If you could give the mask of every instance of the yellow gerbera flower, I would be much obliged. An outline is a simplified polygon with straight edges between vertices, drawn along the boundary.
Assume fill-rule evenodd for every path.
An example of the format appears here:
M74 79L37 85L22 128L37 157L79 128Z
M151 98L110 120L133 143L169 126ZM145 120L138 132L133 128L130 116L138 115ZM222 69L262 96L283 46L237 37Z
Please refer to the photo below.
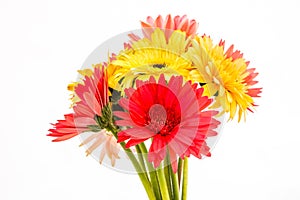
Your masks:
M222 49L216 46L213 46L212 41L207 37L200 37L196 36L192 42L192 46L187 53L187 57L192 61L195 66L195 70L191 71L191 80L198 82L205 87L204 94L208 96L214 96L218 92L224 93L224 88L222 87L220 74L219 73L219 68L215 66L220 64L220 63L224 58Z
M182 75L184 78L189 79L191 68L192 70L192 62L185 57L185 54L190 43L190 38L186 39L186 34L183 32L178 30L173 32L168 40L167 40L163 31L157 28L151 35L151 39L145 38L133 42L130 48L121 51L112 62L112 65L119 67L110 78L109 76L109 83L115 83L110 85L110 87L120 84L122 92L125 88L134 86L135 80L148 80L151 75L157 78L162 74L164 74L167 80L174 75Z
M205 36L201 37L197 37L192 41L192 45L187 54L197 69L193 71L192 80L205 84L206 94L209 96L216 96L216 100L211 108L215 108L222 107L223 111L219 114L226 112L230 113L230 119L233 119L237 111L238 113L238 122L244 114L245 117L247 111L254 106L254 101L252 97L258 97L255 95L251 95L251 87L253 84L247 81L248 77L253 77L250 73L249 69L247 69L248 63L243 59L241 54L235 58L228 56L224 51L224 47L222 43L218 45L214 45L210 37Z

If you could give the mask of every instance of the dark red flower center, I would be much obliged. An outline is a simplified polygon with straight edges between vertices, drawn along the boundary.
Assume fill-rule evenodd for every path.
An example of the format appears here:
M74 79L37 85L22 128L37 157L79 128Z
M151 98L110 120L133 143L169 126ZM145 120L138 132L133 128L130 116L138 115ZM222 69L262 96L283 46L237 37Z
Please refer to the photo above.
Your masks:
M163 136L166 136L170 134L174 128L175 127L180 123L180 114L176 113L171 109L167 109L163 106L159 104L155 104L150 107L147 118L146 123L147 121L147 128L152 131Z

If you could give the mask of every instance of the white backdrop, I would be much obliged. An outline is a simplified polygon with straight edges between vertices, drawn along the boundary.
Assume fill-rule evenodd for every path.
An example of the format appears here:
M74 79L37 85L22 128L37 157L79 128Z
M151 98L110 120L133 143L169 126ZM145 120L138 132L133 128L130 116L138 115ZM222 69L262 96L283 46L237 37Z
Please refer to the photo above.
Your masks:
M260 106L254 114L250 114L246 123L229 122L225 125L221 138L212 153L212 157L204 160L191 159L190 166L189 199L194 200L202 199L209 200L229 199L234 200L300 200L300 167L299 156L300 150L299 111L299 18L299 0L273 1L254 0L242 1L151 0L93 1L42 1L36 0L20 1L0 0L0 95L1 136L0 155L0 199L6 200L41 199L46 200L85 199L146 199L146 195L137 176L119 173L100 165L91 157L85 158L84 149L78 147L79 140L75 138L63 143L51 143L49 138L45 136L50 127L50 123L62 118L64 113L68 112L69 94L65 86L76 78L76 70L80 68L86 57L100 44L114 35L130 30L139 28L139 20L143 20L149 15L186 14L200 22L198 33L207 33L217 42L222 38L229 44L234 43L244 54L246 59L251 61L250 67L256 67L260 74L258 78L263 89L262 98L257 101Z

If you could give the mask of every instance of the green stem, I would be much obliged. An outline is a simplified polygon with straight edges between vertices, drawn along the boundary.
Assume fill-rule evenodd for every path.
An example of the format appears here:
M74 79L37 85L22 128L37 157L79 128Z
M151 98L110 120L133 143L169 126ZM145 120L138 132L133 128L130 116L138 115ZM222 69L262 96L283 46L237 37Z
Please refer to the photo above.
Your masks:
M179 200L179 188L178 179L177 175L173 172L172 167L173 166L169 165L169 172L171 175L172 184L173 188L173 198L171 199L175 200Z
M141 181L145 189L149 199L152 200L156 200L156 198L150 181L149 180L148 176L146 172L142 172L142 169L139 163L134 155L130 149L125 147L125 143L123 142L120 143L121 146L124 150L131 161L136 170ZM117 138L117 136L118 130L115 128L111 131L116 138Z
M151 181L155 196L156 196L157 200L161 200L162 199L157 175L153 166L148 160L148 156L147 158L148 153L147 149L144 143L142 143L138 145L141 150L142 153L145 158L144 158L148 168L150 176Z
M186 157L184 158L183 169L183 176L182 191L182 200L186 200L187 198L187 192L188 176L188 157Z
M167 185L170 198L173 199L172 196L173 198L173 193L172 188L173 190L171 182L172 181L171 178L170 174L174 173L171 171L170 170L170 165L171 167L169 159L169 153L167 153L167 155L165 159L164 160L164 172L166 180Z
M181 181L182 173L182 169L183 163L181 158L179 158L178 165L177 176L178 174L178 185L180 189Z
M161 190L162 198L164 200L170 200L169 191L168 193L168 188L164 174L163 170L161 166L159 166L159 168L155 171L157 171L158 179Z
M145 161L144 160L142 151L139 145L134 146L136 147L136 150L138 154L136 155L138 155L138 159L141 165L141 167L143 171L143 172L147 172L146 171Z
M133 164L135 168L138 173L140 179L145 189L150 200L156 200L156 198L152 188L152 186L149 180L146 172L142 172L142 170L139 164L131 150L125 147L125 143L120 143L123 148L126 152L129 158Z

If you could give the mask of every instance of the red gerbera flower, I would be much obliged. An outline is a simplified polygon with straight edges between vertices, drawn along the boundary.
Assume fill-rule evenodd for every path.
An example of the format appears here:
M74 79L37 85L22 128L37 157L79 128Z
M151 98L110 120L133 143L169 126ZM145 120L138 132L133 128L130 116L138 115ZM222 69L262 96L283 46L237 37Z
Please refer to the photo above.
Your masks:
M48 136L58 137L52 141L62 141L73 137L79 134L88 130L90 126L97 125L95 120L95 116L102 116L102 108L108 104L107 85L107 79L104 75L104 67L94 69L94 76L85 76L83 84L79 84L75 89L75 94L79 97L80 101L76 103L73 109L74 113L69 114L65 115L65 120L60 120L55 124L53 124L54 128L49 130L50 132Z
M52 142L57 142L66 140L85 132L89 131L92 134L84 140L81 145L85 144L92 143L86 151L87 155L91 154L95 149L102 145L101 152L99 156L99 162L102 163L105 153L111 160L111 164L115 165L115 160L119 158L118 153L120 148L112 134L105 129L112 120L111 110L109 106L107 76L105 75L104 64L94 68L94 73L90 76L85 76L83 82L77 85L74 92L78 97L80 101L73 106L74 113L65 115L65 120L60 120L55 124L53 124L54 128L49 130L48 136L57 137Z
M115 122L119 126L128 126L132 127L118 133L118 142L122 142L127 140L126 147L128 148L151 138L152 142L149 151L148 158L151 163L152 161L157 168L161 162L165 157L168 149L172 165L173 171L177 172L177 156L183 158L192 154L200 159L202 155L210 156L209 148L205 141L208 137L218 135L214 130L219 125L219 121L213 118L218 112L216 111L204 111L213 101L206 96L202 96L203 88L197 88L198 85L190 82L183 83L183 78L180 76L173 76L168 83L162 74L157 83L153 76L146 82L140 81L136 81L137 89L130 88L125 90L126 98L122 98L119 102L120 106L128 112L119 111L115 111L114 115L122 119Z
M66 140L78 135L78 133L84 132L88 130L87 126L79 127L75 125L74 119L74 115L75 114L72 113L64 115L65 119L63 120L58 120L58 122L54 124L52 124L54 128L53 129L49 129L50 134L49 132L48 136L56 137L57 138L51 141L56 142L58 142Z

